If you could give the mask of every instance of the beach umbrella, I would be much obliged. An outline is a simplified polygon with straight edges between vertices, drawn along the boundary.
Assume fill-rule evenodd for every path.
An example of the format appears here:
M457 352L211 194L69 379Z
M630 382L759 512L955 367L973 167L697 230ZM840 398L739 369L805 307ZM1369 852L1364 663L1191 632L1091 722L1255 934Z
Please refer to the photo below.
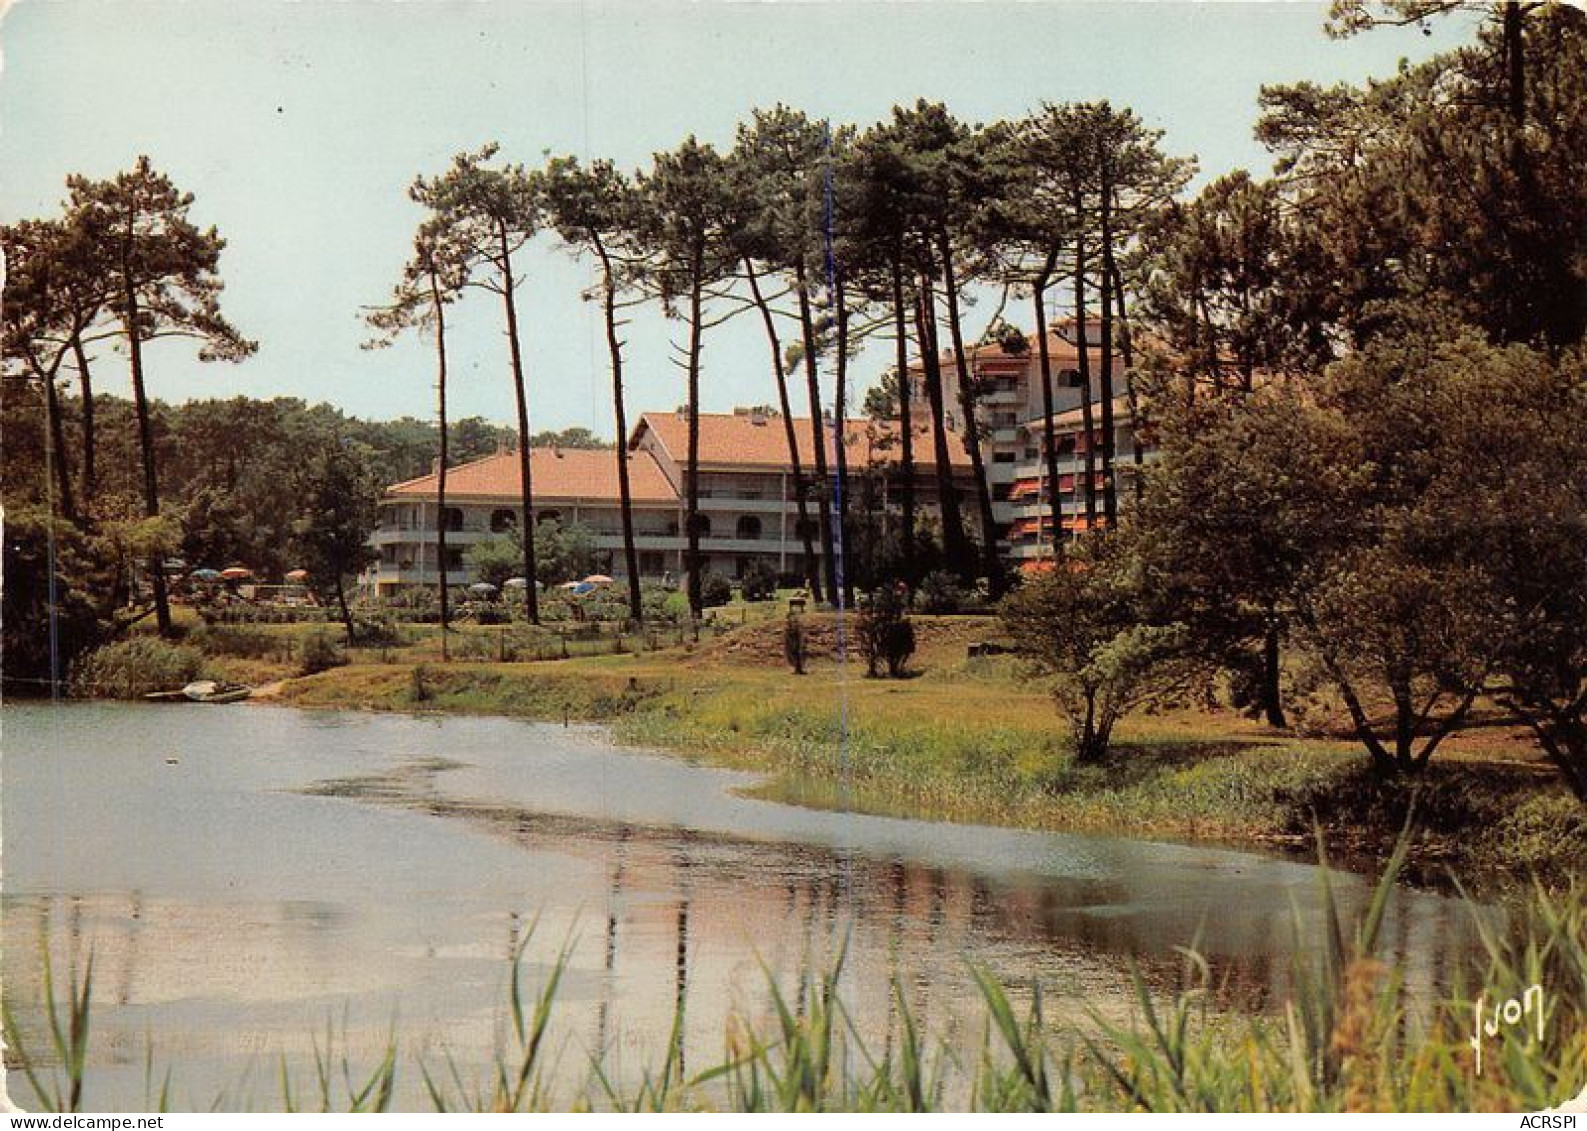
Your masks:
M243 580L252 578L253 574L251 570L245 567L235 566L220 571L219 576L225 580Z
M594 591L596 587L588 582L580 582L574 583L574 587L570 592L575 596L582 596Z
M608 585L613 583L613 578L603 574L593 574L583 579L583 584L593 586Z
M519 577L512 577L505 581L503 587L506 589L511 589L515 590L522 589L527 589L528 584L525 578Z
M200 568L193 571L190 575L191 579L208 582L220 580L222 576L220 572L211 568Z
M469 586L469 592L481 595L490 595L494 594L498 591L496 586L490 583L484 582L479 582Z
M296 582L306 581L309 575L307 570L303 569L295 569L285 573L284 577L287 581Z
M558 586L559 590L570 592L576 591L585 583L577 581L569 581Z

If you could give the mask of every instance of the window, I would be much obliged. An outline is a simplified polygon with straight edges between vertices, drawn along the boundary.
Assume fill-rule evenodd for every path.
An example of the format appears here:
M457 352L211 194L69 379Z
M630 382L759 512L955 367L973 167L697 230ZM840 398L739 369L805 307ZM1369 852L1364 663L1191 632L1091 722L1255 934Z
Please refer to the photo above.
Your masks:
M757 540L761 538L762 532L762 524L760 518L754 515L743 515L738 518L736 525L736 537L745 540Z
M517 524L517 515L512 509L498 508L491 513L489 527L492 533L501 533L509 531L515 528Z
M1009 451L995 451L993 454L993 462L1000 464L1011 464L1016 462L1017 453Z
M445 529L450 532L462 531L464 527L464 512L458 507L447 507L444 512L445 522Z
M641 551L638 556L640 573L646 575L656 575L662 573L664 569L664 555L659 551Z
M462 549L449 547L447 551L447 568L448 572L459 571L464 568L463 553Z
M709 516L697 513L692 519L693 529L698 532L699 538L706 538L711 536L711 522Z
M549 522L560 522L560 512L554 509L537 511L536 520L537 525Z

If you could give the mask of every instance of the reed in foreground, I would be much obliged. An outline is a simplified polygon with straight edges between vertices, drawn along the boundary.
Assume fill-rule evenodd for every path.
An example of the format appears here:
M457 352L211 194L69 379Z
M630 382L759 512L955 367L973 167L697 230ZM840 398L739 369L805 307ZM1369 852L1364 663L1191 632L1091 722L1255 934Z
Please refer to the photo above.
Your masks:
M714 1064L686 1073L681 1001L664 1055L634 1074L621 1074L600 1050L582 1068L557 1057L558 993L569 958L564 947L536 987L525 985L519 950L509 988L507 1037L485 1074L471 1080L453 1059L405 1062L393 1037L373 1068L359 1069L334 1052L333 1032L315 1044L313 1079L301 1085L282 1062L272 1107L384 1111L393 1104L401 1071L413 1071L435 1111L545 1110L922 1111L955 1108L989 1111L1410 1111L1538 1110L1570 1099L1587 1083L1587 891L1577 884L1556 895L1538 886L1496 926L1472 905L1484 945L1445 1000L1413 1002L1378 944L1380 930L1405 847L1403 842L1361 916L1348 922L1335 905L1326 867L1320 872L1327 922L1319 947L1297 947L1282 1006L1265 1016L1230 1016L1215 1010L1208 966L1191 950L1185 955L1196 976L1188 989L1164 998L1137 977L1135 1021L1123 1025L1092 1014L1084 1027L1050 1023L1039 990L1020 1006L989 971L974 969L982 1011L977 1037L953 1041L923 1029L898 985L884 1043L866 1039L842 998L842 952L828 970L802 977L791 995L767 971L767 1021L733 1016ZM27 1040L9 1004L3 1014L9 1065L27 1081L32 1103L53 1110L79 1110L88 1087L92 958L58 997L47 967L41 1008L48 1049ZM171 1094L168 1074L149 1106L167 1108ZM1525 1025L1510 1024L1509 1002L1524 1010Z

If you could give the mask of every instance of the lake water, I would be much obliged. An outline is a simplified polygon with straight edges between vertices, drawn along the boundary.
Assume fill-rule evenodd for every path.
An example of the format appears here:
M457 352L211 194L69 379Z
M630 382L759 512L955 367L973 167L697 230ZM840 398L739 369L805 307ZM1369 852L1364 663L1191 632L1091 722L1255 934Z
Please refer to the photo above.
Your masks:
M769 974L784 984L846 940L845 995L860 1027L880 1048L894 1022L889 985L899 979L931 1031L975 1039L981 1021L966 963L983 963L1019 992L1040 984L1054 1016L1128 1013L1132 966L1167 988L1183 965L1176 948L1194 943L1210 959L1224 1002L1261 1010L1281 999L1293 948L1321 942L1318 872L1307 865L1243 852L1124 839L949 825L803 809L739 795L758 779L610 744L601 730L501 720L319 712L251 706L20 704L2 710L4 992L34 1050L42 1048L41 949L48 945L61 981L69 963L94 952L94 1037L86 1103L101 1110L142 1106L169 1068L175 1107L278 1106L281 1058L305 1085L317 1042L370 1070L394 1033L400 1048L399 1105L426 1107L416 1060L476 1079L504 1034L510 957L529 933L523 976L533 989L564 945L569 952L556 1025L557 1077L571 1095L582 1086L593 1049L621 1076L659 1064L682 994L686 1061L692 1070L720 1059L728 1014L765 1017ZM1412 992L1434 993L1471 940L1466 912L1439 894L1401 891L1387 927ZM1348 875L1336 881L1345 904L1358 906L1367 884ZM12 1097L30 1107L26 1084L13 1072Z

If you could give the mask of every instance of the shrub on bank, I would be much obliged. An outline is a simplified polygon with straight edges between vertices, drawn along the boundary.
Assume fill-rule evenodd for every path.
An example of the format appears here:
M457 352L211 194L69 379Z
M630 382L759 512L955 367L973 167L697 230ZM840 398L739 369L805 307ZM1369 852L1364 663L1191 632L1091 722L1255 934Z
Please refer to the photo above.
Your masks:
M218 624L207 624L194 629L186 640L207 655L232 657L246 659L260 659L274 656L282 647L280 639L252 628Z
M331 632L326 629L318 629L303 637L300 648L300 669L303 675L312 675L345 664L347 660L344 652Z
M72 686L75 695L100 698L136 699L155 691L173 690L202 677L204 670L204 656L198 649L186 644L175 644L153 636L136 636L95 649L81 660L73 671Z

